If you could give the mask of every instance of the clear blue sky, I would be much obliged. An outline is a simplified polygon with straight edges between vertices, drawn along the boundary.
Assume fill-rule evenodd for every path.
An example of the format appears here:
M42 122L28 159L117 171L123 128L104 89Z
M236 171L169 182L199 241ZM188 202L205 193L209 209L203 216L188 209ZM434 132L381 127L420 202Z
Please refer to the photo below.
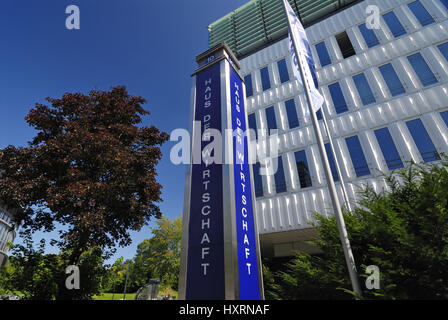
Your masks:
M189 128L189 100L191 84L190 74L195 70L195 56L208 49L208 25L247 2L249 0L179 0L171 1L135 0L1 0L0 16L0 149L8 145L25 146L36 133L23 119L36 102L45 103L45 97L60 97L66 92L87 92L92 89L108 89L112 86L125 85L131 94L144 97L148 102L144 107L152 113L145 120L145 124L152 124L169 133L176 128ZM158 168L158 181L163 186L162 195L164 202L159 205L163 214L170 218L177 217L182 212L185 167L172 165L169 159L169 150L175 144L169 141L163 148L164 157ZM116 257L133 258L138 243L151 236L150 228L146 227L139 232L132 233L133 241L131 246L118 249ZM73 4L80 8L80 30L69 30L65 28L66 7ZM49 235L36 234L37 241L42 237L49 239ZM53 248L48 248L48 252L55 252Z

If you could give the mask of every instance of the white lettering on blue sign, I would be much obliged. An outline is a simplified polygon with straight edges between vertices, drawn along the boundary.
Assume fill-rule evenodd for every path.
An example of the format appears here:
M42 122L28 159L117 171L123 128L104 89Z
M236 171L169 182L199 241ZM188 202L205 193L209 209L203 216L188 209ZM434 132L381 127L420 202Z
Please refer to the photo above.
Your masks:
M239 164L240 169L240 173L242 193L240 201L242 205L241 214L244 219L242 220L242 227L245 232L244 237L243 245L245 246L249 246L249 242L247 232L249 231L248 228L247 220L244 220L248 217L247 212L246 190L245 177L243 170L243 166L245 158L244 151L244 140L243 138L244 130L241 129L242 123L240 117L245 115L241 115L240 98L240 88L238 84L234 83L235 108L239 115L236 118L236 143L238 144L236 147L237 160L236 164ZM250 247L245 247L244 250L246 259L248 259L250 255ZM247 274L250 275L250 268L251 264L246 261L247 270Z
M201 211L202 216L207 219L202 219L201 224L201 229L204 232L202 236L201 243L202 248L201 249L201 266L203 271L203 275L206 276L207 274L207 269L210 265L211 261L205 261L210 254L210 247L211 241L207 231L210 229L210 218L207 217L212 213L211 207L208 203L210 202L210 193L206 191L208 191L208 187L211 180L211 172L208 168L202 171L202 182L204 189L203 188L202 201L203 205ZM212 100L212 91L211 87L212 83L212 79L210 78L205 81L204 101L204 108L208 108L212 107L211 98ZM205 132L203 139L210 139L207 131L210 127L211 116L207 114L203 118L203 128L202 132ZM210 156L211 150L206 148L202 152L209 156Z

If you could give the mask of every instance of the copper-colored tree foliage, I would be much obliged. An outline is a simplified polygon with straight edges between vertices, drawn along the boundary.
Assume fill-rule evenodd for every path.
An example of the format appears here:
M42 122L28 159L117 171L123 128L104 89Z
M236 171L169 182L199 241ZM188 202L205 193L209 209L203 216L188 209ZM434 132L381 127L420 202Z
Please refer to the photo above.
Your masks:
M56 222L64 226L59 232L61 237L52 241L60 247L71 252L71 262L76 263L84 249L95 246L111 249L115 244L126 245L130 243L129 230L140 230L151 218L162 216L157 203L161 201L161 186L156 180L156 166L162 156L160 147L169 137L154 126L142 127L142 117L150 113L141 107L146 102L143 98L129 95L125 87L114 87L109 91L90 91L89 95L67 93L60 99L47 98L50 106L37 104L24 119L37 130L37 134L27 148L10 146L0 151L0 199L9 205L21 209L17 217L23 230L30 232L38 230L54 231Z

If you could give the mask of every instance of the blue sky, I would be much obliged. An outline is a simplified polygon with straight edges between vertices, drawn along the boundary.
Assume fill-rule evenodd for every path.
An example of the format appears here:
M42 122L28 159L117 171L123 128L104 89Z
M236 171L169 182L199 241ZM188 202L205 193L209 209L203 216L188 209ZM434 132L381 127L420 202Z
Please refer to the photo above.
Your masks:
M144 97L148 102L144 107L152 113L143 124L154 125L168 133L177 128L189 128L189 100L191 85L190 75L195 69L195 56L206 50L208 46L208 25L247 2L249 0L178 0L172 1L132 0L1 0L0 16L0 149L8 145L25 146L36 133L23 119L35 103L45 103L45 97L60 97L66 92L87 92L92 89L105 90L117 85L125 85L131 94ZM169 159L169 150L175 143L167 142L162 149L165 156L158 167L158 181L163 186L162 197L165 201L159 205L163 214L170 218L177 217L182 211L185 167L172 165ZM139 232L132 232L133 243L130 247L118 248L116 257L133 258L138 243L151 236L150 227L145 227ZM80 30L68 30L65 26L66 15L65 10L68 5L77 5L80 10ZM52 235L36 234L36 239L45 238L50 239ZM48 248L48 252L54 252L55 248Z

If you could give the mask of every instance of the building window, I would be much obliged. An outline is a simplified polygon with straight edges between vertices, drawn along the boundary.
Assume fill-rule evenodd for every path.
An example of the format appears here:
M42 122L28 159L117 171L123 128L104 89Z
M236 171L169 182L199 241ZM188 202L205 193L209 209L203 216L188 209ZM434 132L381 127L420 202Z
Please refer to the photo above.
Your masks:
M325 146L327 156L330 166L333 178L334 181L337 182L339 181L339 178L335 162L334 156L331 149L330 143L325 144Z
M264 67L266 68L261 69L260 72L262 84L263 91L265 91L271 88L269 73L268 67Z
M307 188L312 186L312 182L308 164L305 150L301 151L295 152L295 158L297 169L300 185L302 189Z
M274 107L273 106L266 109L266 115L268 131L268 134L270 134L271 130L275 130L277 129L277 125L275 113Z
M260 173L260 169L261 167L259 162L258 162L253 165L254 184L255 190L255 195L258 199L258 197L263 197L264 194L263 191L262 177Z
M321 66L322 67L329 65L332 63L326 47L325 42L321 42L315 46L317 51Z
M391 63L378 67L388 87L392 97L405 93L406 91L401 82L392 65Z
M367 105L371 104L376 102L376 100L365 76L362 72L361 74L354 76L353 77L354 82L364 106Z
M435 21L433 18L419 0L413 2L408 4L408 6L415 16L419 21L422 26L425 26L434 23Z
M345 31L335 36L336 39L344 59L348 58L348 57L356 55L356 53L350 40L346 32Z
M365 41L368 47L371 48L379 44L379 41L376 35L372 29L368 29L365 23L358 26L359 29L364 38Z
M278 163L276 172L274 175L275 186L276 192L277 194L282 193L287 191L286 181L283 164L281 156L277 158L277 163Z
M438 81L437 79L424 59L420 53L415 54L407 57L409 61L424 87L437 83Z
M443 111L445 112L441 112L440 114L446 125L448 128L448 111Z
M408 122L406 124L420 153L425 163L440 160L440 157L433 143L422 122L420 119L416 119Z
M442 3L446 8L448 11L448 0L441 0Z
M297 113L297 111L294 99L292 99L285 102L285 106L288 120L289 128L292 129L300 126L299 121Z
M335 109L338 115L345 112L348 111L348 108L341 88L339 83L338 82L333 84L328 87L332 98Z
M370 170L367 163L362 147L359 140L358 136L354 136L345 139L356 175L359 177L370 175Z
M254 137L256 141L258 139L257 132L257 127L256 122L255 113L251 113L253 114L249 114L248 117L249 128L252 129L250 134L251 136L250 140L255 140L253 139Z
M448 62L448 42L438 45L438 48Z
M283 83L290 81L286 61L285 59L282 60L277 62L280 78L280 82Z
M246 86L246 96L249 97L253 95L253 91L252 78L251 74L249 74L244 77L244 81Z
M374 131L376 137L389 170L395 170L393 169L403 168L403 163L389 131L388 128L383 128Z
M385 14L382 16L394 37L397 38L407 33L405 29L393 11L390 12Z

